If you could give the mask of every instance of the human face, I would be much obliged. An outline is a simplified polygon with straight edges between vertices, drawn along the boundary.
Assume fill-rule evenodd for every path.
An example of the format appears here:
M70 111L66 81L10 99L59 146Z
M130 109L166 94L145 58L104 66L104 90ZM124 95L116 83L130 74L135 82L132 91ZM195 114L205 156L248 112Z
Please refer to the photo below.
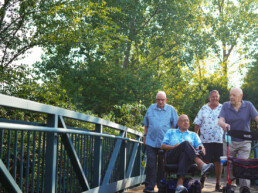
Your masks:
M230 101L233 106L235 106L241 103L243 97L243 93L242 95L241 92L237 89L232 89L230 92Z
M214 92L213 92L209 98L210 104L212 106L218 106L219 105L219 101L220 97L218 93Z
M156 101L158 108L162 108L160 109L164 108L165 105L167 100L164 95L160 94L158 94L156 98Z
M189 127L190 123L189 125L189 119L187 115L181 115L180 117L179 115L178 124L178 125L181 131L186 131Z

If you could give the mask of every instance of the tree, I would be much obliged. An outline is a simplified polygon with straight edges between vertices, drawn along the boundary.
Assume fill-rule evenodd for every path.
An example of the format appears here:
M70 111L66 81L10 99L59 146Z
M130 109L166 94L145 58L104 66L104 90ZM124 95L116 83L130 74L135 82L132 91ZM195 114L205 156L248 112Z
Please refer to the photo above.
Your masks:
M34 66L39 69L41 73L46 74L46 79L54 80L59 77L63 88L66 89L73 102L78 108L83 110L90 109L99 114L109 110L115 105L121 105L125 103L132 103L141 101L147 106L151 103L154 98L157 91L163 88L162 85L168 71L179 68L192 60L192 53L182 52L182 48L187 47L188 44L186 36L192 35L187 30L191 28L189 24L193 18L190 7L195 3L186 4L175 2L162 2L157 1L149 2L128 0L118 3L114 1L94 1L82 2L78 0L69 2L44 14L45 20L40 22L37 27L42 33L42 38L50 43L48 43L46 55L42 63L38 63Z
M36 45L37 45L38 35L37 31L32 24L32 16L38 14L38 8L39 1L31 0L22 1L16 0L8 0L0 3L0 51L1 49L0 56L0 64L1 72L5 71L10 65L27 51Z
M244 95L244 99L252 102L256 108L257 110L258 108L258 81L257 77L258 71L258 54L256 54L255 57L255 61L249 66L248 71L244 80L244 82L242 86L243 91Z
M206 23L206 29L210 31L211 37L216 40L211 47L218 59L221 69L222 74L226 77L227 81L229 77L234 71L230 70L236 65L240 65L242 69L244 66L243 60L252 58L255 50L255 45L257 34L257 14L256 12L257 8L257 4L255 0L240 0L232 1L216 0L211 1L203 1L207 3L205 7L206 11L204 19ZM230 58L232 55L232 53L238 53L240 57L239 61L235 63L230 62Z

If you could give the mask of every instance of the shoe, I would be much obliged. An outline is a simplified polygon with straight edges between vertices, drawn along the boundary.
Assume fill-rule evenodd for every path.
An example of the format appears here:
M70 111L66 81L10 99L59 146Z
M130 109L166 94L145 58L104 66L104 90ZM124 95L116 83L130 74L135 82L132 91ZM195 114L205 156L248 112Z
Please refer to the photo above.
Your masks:
M187 188L182 185L178 185L180 186L177 186L175 193L188 193L188 190L186 189Z
M143 191L143 192L148 193L154 193L154 189L152 188L146 187Z
M200 179L201 187L202 190L204 188L204 184L206 179L206 175L202 175Z
M220 192L222 192L222 186L220 184L216 183L215 190L215 191Z
M202 167L201 172L201 176L205 175L207 173L211 170L213 169L214 165L213 163L208 163L210 164L204 164Z
M239 193L251 193L249 188L246 186L242 186L241 188L240 186Z

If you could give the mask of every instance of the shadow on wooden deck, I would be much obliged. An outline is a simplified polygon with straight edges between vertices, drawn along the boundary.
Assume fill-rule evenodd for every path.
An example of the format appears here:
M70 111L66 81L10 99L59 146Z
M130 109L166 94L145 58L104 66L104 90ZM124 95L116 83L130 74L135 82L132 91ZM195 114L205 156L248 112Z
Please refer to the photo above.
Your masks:
M213 177L208 177L205 182L205 186L202 190L202 193L216 193L215 189L216 179ZM126 193L142 193L145 186L143 185L141 185L141 186L130 189L128 189L128 190L124 192ZM258 193L258 187L256 186L252 186L251 189L251 193ZM239 193L239 187L238 187L235 192L235 193ZM156 192L158 192L158 190L156 186L154 190ZM225 185L225 182L222 181L221 185ZM195 178L193 179L197 179L199 178Z

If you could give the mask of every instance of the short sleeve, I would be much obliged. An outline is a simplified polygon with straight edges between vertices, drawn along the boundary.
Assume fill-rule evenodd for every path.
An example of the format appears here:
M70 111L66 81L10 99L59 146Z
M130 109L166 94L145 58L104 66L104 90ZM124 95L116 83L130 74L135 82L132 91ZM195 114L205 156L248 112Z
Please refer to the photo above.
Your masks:
M163 139L162 144L169 145L171 145L170 138L171 133L171 129L167 131Z
M258 117L258 113L256 109L252 103L250 101L251 106L250 110L251 112L251 116L253 120L254 120L257 115Z
M148 118L149 110L151 109L148 109L146 113L142 122L144 125L148 127L149 126L149 122Z
M173 106L171 111L172 111L171 119L172 123L172 127L175 128L176 128L178 119L178 115L175 109L174 110Z
M225 118L225 113L226 103L224 103L219 114L219 119L221 117Z
M194 146L196 148L201 145L202 145L201 139L199 137L196 133L192 133L195 135Z
M195 118L193 123L199 126L202 126L202 120L201 116L202 112L202 108L198 113L196 117Z

